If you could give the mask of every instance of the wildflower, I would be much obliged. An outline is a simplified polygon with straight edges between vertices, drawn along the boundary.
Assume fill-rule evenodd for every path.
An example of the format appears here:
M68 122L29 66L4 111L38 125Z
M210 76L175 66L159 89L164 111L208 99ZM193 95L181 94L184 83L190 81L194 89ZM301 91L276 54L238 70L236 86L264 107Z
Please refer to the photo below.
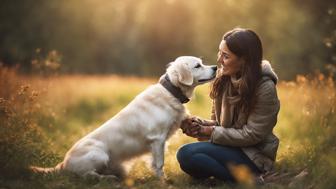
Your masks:
M249 185L254 184L254 176L251 171L247 166L243 165L235 165L231 164L228 166L232 174L239 183L247 184Z
M131 187L134 186L134 180L130 178L127 178L125 181L125 183L127 187Z

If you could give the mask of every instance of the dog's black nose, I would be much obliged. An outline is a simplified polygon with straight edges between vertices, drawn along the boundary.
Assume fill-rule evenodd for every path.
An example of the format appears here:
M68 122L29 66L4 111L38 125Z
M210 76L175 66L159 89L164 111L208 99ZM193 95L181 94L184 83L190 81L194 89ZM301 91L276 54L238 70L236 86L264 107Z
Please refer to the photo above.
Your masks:
M215 72L217 70L217 66L213 66L212 68Z

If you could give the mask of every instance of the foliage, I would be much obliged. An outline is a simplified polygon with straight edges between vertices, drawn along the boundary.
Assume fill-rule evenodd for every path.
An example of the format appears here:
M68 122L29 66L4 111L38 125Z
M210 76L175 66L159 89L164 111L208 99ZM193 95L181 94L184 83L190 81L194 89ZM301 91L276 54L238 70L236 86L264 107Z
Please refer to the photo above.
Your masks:
M336 23L335 25L336 19L336 5L335 1L331 0L324 0L322 4L313 0L307 0L303 4L301 0L295 0L296 4L303 7L307 15L308 14L313 14L312 20L315 24L316 28L319 28L319 42L315 48L320 51L324 51L324 56L321 56L320 59L328 63L327 68L330 72L335 73L336 65Z
M41 57L47 57L49 52L55 51L62 56L62 66L61 71L67 73L114 73L153 76L157 76L162 73L165 65L180 55L193 55L203 57L208 64L216 64L216 53L223 33L237 26L251 28L259 34L264 44L265 58L271 60L282 79L294 79L297 74L306 74L318 69L324 70L327 64L330 71L335 71L335 14L336 6L334 0L319 1L311 0L306 2L288 0L278 1L256 0L215 0L211 1L203 0L194 1L180 0L163 0L159 1L145 0L136 1L132 0L103 0L99 1L83 0L24 0L4 0L0 9L0 35L2 39L0 46L0 61L8 65L19 64L22 69L30 74L32 70L31 60L35 60L32 52L38 50Z
M39 92L31 89L29 85L24 84L21 78L16 75L14 70L11 70L0 66L0 124L0 170L1 168L0 176L7 178L25 177L29 176L30 171L28 170L28 166L36 164L45 165L56 160L58 158L52 152L50 143L41 131L40 125L38 125L37 114L41 114L42 110L38 101Z
M36 55L31 62L32 66L32 70L33 74L34 72L38 74L38 75L49 76L57 73L58 69L60 68L61 56L56 50L50 51L44 58L41 54L41 49L36 49L35 53Z
M276 131L281 139L281 143L278 161L279 168L285 172L289 170L296 172L308 169L309 175L302 181L293 185L293 189L299 187L300 184L302 188L312 187L317 188L334 188L336 175L333 169L335 165L335 150L336 143L334 139L336 135L335 127L336 123L335 109L336 105L336 92L334 80L330 77L326 77L320 73L315 75L306 77L302 76L297 76L296 82L285 82L281 84L280 92L282 110L280 114L279 121Z

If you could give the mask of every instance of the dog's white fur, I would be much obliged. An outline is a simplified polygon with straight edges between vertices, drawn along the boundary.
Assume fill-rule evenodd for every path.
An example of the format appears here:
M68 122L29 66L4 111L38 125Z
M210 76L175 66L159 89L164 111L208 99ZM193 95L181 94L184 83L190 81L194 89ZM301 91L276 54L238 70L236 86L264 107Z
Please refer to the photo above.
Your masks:
M179 128L181 121L185 119L188 115L183 104L168 91L161 84L157 83L149 87L141 93L123 109L117 114L101 126L78 141L74 145L67 153L62 163L58 164L55 168L43 168L33 167L34 171L47 172L59 170L66 170L83 176L90 175L96 176L113 175L120 177L124 176L122 164L125 161L150 151L153 157L152 167L158 177L163 176L164 154L165 141ZM207 82L214 78L216 71L216 66L206 66L202 64L202 60L198 58L190 56L183 56L177 58L174 62L170 63L166 71L173 85L178 86L189 99L191 97L194 89L197 85Z

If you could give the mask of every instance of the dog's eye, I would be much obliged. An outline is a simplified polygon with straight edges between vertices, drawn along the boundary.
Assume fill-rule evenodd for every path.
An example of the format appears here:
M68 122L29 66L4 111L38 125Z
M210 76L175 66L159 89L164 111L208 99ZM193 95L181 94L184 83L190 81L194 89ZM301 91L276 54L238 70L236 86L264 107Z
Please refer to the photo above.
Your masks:
M196 68L200 68L201 66L202 65L198 64L194 67Z

